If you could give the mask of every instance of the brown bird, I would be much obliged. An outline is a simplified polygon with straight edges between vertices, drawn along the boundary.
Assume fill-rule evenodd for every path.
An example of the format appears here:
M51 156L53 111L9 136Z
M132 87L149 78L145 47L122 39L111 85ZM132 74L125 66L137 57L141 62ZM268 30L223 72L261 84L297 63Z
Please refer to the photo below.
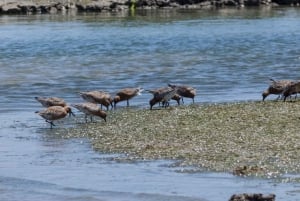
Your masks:
M64 100L64 99L56 97L35 97L36 100L42 104L42 106L47 107L55 106L59 106L63 107L68 105L67 104Z
M168 84L168 86L172 87L176 87L177 89L178 96L179 94L182 98L182 102L184 103L183 101L183 97L190 98L192 98L194 104L194 98L196 95L196 89L193 88L193 87L181 85L176 85Z
M284 99L285 102L286 98L294 94L296 94L295 99L297 98L297 93L300 93L300 81L296 81L294 82L290 82L292 83L288 85L283 92L282 95Z
M75 115L72 112L71 108L68 106L63 106L65 107L59 106L51 106L47 108L41 111L39 111L35 112L41 116L41 117L45 119L46 122L50 124L50 126L51 130L54 125L53 121L64 118L68 113Z
M79 92L80 96L85 100L91 103L100 104L102 110L102 105L104 105L109 111L109 106L113 107L113 103L112 105L113 100L110 94L102 91L89 91L87 92Z
M158 100L161 99L161 100L164 99L160 97L159 99L158 95L159 96L163 93L171 89L170 87L162 87L160 88L149 90L145 90L148 92L152 94L155 98L153 99L153 103L155 104L158 103L154 101L154 100L159 101L158 104L162 103L162 106L166 106L170 104L167 102L163 102ZM179 106L180 104L180 102L181 98L176 92L172 98L171 96L171 99L176 101ZM151 107L151 104L150 105Z
M138 95L140 95L143 90L142 88L123 88L125 89L121 89L118 93L117 91L116 97L115 95L113 102L114 102L114 107L116 107L116 105L118 102L125 101L126 99L127 103L127 108L129 105L129 100L134 97Z
M81 103L77 104L72 104L73 108L74 107L85 114L85 119L87 123L87 116L90 116L91 122L93 121L92 117L95 116L97 116L101 118L106 122L106 119L107 115L105 111L101 110L97 104L91 103Z
M262 101L264 101L267 96L271 94L279 95L277 99L279 99L281 95L286 89L289 86L296 81L290 80L278 80L270 79L271 81L271 83L267 89L262 93L262 97L263 97Z
M177 89L176 87L172 88L170 87L166 87L164 88L160 88L160 90L155 90L153 91L149 90L149 92L153 94L153 98L149 101L150 106L150 110L156 103L158 103L162 102L164 106L164 107L168 107L170 99L172 99L177 93Z

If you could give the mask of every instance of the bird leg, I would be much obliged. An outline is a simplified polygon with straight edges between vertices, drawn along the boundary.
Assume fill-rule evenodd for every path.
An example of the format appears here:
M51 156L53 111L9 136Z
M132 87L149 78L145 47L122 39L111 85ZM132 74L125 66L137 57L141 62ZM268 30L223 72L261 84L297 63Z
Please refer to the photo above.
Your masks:
M85 121L87 124L87 114L85 114Z
M51 121L47 120L45 121L50 124L50 129L54 128L52 127L56 125Z

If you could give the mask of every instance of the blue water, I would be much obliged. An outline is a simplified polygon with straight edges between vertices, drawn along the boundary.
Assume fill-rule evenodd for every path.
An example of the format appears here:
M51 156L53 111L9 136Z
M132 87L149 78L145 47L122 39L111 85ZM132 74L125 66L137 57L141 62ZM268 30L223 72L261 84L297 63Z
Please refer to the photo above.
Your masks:
M47 124L33 112L42 108L34 99L35 96L56 96L64 98L69 103L82 102L77 92L88 90L104 90L113 94L118 90L125 87L142 87L146 89L158 88L170 83L189 85L197 89L196 103L206 103L261 100L261 93L268 87L269 78L280 79L299 79L300 45L300 9L296 8L263 9L235 9L211 11L192 10L160 11L146 11L138 13L134 16L124 13L120 15L101 14L77 15L56 15L0 16L0 95L0 200L138 200L208 200L215 201L228 200L232 194L248 192L275 193L278 200L299 200L300 184L291 182L282 183L282 181L252 178L241 178L233 176L229 173L214 173L208 172L191 174L179 172L167 166L172 161L147 161L134 163L114 161L115 156L102 154L93 151L87 139L63 139L55 129L49 130ZM131 107L147 108L152 95L144 93L130 101ZM59 127L75 126L71 119L59 124ZM266 100L275 99L277 96L269 96ZM186 99L184 104L190 104L191 100ZM120 103L121 108L126 103Z

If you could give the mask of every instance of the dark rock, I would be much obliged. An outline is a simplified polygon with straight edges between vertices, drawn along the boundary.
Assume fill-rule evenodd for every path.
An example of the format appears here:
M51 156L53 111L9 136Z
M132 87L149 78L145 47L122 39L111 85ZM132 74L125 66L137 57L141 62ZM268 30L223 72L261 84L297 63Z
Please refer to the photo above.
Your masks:
M32 14L37 13L40 11L38 6L35 4L23 4L19 5L19 6L21 10L21 13L27 14L34 13Z
M9 14L20 14L21 12L21 8L20 8L18 3L10 3L3 5L1 8L2 13Z
M47 5L41 5L40 7L40 11L42 14L49 13L50 8L49 7L51 6Z
M147 6L151 7L155 7L157 5L155 0L140 0L136 2L136 6L139 7L147 7Z
M273 194L266 195L260 194L249 194L246 193L242 194L236 194L232 195L230 199L228 200L231 201L275 201L275 195Z
M43 14L47 14L52 13L50 14L55 14L59 11L62 11L60 10L61 8L62 7L58 7L60 8L59 10L56 6L58 5L56 4L46 4L48 5L43 5L39 6L40 10L41 13Z
M272 2L276 3L280 5L296 5L300 3L300 0L273 0Z
M244 3L245 6L259 6L261 4L261 0L245 0Z
M170 5L170 1L168 0L156 0L156 3L158 7L169 7Z
M213 8L213 6L211 2L209 1L206 1L202 2L199 4L201 8L205 9L209 9Z
M92 2L85 5L83 4L76 4L77 10L80 12L102 12L103 10L110 11L114 10L119 10L119 3L114 1L94 1L96 2Z

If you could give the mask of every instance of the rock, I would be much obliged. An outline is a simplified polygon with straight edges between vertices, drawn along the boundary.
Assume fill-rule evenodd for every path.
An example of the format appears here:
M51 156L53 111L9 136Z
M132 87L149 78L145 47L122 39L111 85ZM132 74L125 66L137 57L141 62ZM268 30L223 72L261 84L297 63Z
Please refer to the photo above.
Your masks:
M261 0L245 0L244 2L245 6L259 6L261 4Z
M21 10L20 12L26 14L32 14L40 12L40 10L38 6L36 4L32 3L27 3L25 2L23 3L19 5L18 5Z
M10 3L7 4L3 5L2 4L1 11L2 13L9 14L17 14L21 13L21 8L20 8L18 3L14 2Z
M245 193L243 194L236 194L232 195L230 199L228 200L231 201L275 201L275 194L264 195L262 194L249 194Z
M52 14L56 14L58 11L59 10L55 7L54 6L50 7L49 13Z
M169 7L170 5L170 1L168 0L157 0L156 3L158 7Z
M113 12L120 12L129 8L133 3L137 9L145 9L168 8L180 8L203 9L221 8L228 7L238 7L267 5L274 6L287 5L294 6L300 4L300 0L67 0L69 1L61 0L51 0L51 4L46 0L38 1L34 2L30 0L24 0L20 1L16 0L9 0L5 1L0 1L0 14L22 14L49 13L56 14L54 13L77 12L100 12L104 11Z

